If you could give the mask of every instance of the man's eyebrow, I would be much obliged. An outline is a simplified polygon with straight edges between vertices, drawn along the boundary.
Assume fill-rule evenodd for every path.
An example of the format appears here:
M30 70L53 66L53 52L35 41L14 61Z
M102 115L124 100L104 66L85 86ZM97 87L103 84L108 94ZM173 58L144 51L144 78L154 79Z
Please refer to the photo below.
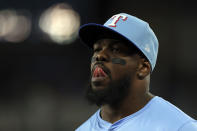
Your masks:
M102 41L103 40L99 40L95 42L94 41L93 47L96 45L100 45Z

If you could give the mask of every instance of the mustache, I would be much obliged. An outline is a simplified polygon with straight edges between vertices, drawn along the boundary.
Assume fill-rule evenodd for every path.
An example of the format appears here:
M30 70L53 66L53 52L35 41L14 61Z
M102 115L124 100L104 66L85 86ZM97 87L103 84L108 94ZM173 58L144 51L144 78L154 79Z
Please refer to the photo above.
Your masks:
M93 75L93 73L94 69L98 66L102 68L105 73L109 76L111 76L111 71L106 67L105 67L103 62L101 61L99 61L94 64L91 72L92 72L91 75Z

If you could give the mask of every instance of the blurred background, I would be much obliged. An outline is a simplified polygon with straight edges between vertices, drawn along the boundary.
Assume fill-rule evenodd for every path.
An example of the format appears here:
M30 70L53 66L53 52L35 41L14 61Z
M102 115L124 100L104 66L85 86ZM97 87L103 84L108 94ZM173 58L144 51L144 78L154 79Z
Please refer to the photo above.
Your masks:
M97 106L90 106L84 99L84 89L88 82L90 72L89 65L92 52L82 44L77 35L78 30L80 25L91 22L102 23L113 15L122 12L128 13L138 17L148 22L157 36L160 44L157 64L151 78L151 92L156 95L160 96L174 104L197 120L197 98L196 91L197 73L196 69L197 63L196 57L197 19L196 15L197 11L196 4L189 0L129 0L80 0L55 0L51 1L47 0L34 0L30 1L24 0L0 0L0 79L0 131L72 131L86 120L97 110Z

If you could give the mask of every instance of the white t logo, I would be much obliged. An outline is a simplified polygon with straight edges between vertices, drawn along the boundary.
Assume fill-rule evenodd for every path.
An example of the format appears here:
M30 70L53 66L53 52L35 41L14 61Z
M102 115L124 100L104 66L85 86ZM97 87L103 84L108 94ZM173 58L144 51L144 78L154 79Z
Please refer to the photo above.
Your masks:
M111 27L116 27L116 23L120 20L120 18L124 21L126 21L128 17L124 15L118 14L119 15L115 15L110 18L113 19L111 23L107 25L109 25Z

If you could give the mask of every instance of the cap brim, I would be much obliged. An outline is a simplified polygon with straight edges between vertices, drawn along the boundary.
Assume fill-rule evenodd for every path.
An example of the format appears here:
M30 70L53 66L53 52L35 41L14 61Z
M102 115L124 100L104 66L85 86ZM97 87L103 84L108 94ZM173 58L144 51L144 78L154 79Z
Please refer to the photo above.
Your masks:
M98 40L104 38L108 38L124 40L128 41L132 43L132 42L118 32L107 27L100 24L93 23L89 23L89 24L82 25L79 30L79 36L82 41L89 47L92 48L94 43Z

